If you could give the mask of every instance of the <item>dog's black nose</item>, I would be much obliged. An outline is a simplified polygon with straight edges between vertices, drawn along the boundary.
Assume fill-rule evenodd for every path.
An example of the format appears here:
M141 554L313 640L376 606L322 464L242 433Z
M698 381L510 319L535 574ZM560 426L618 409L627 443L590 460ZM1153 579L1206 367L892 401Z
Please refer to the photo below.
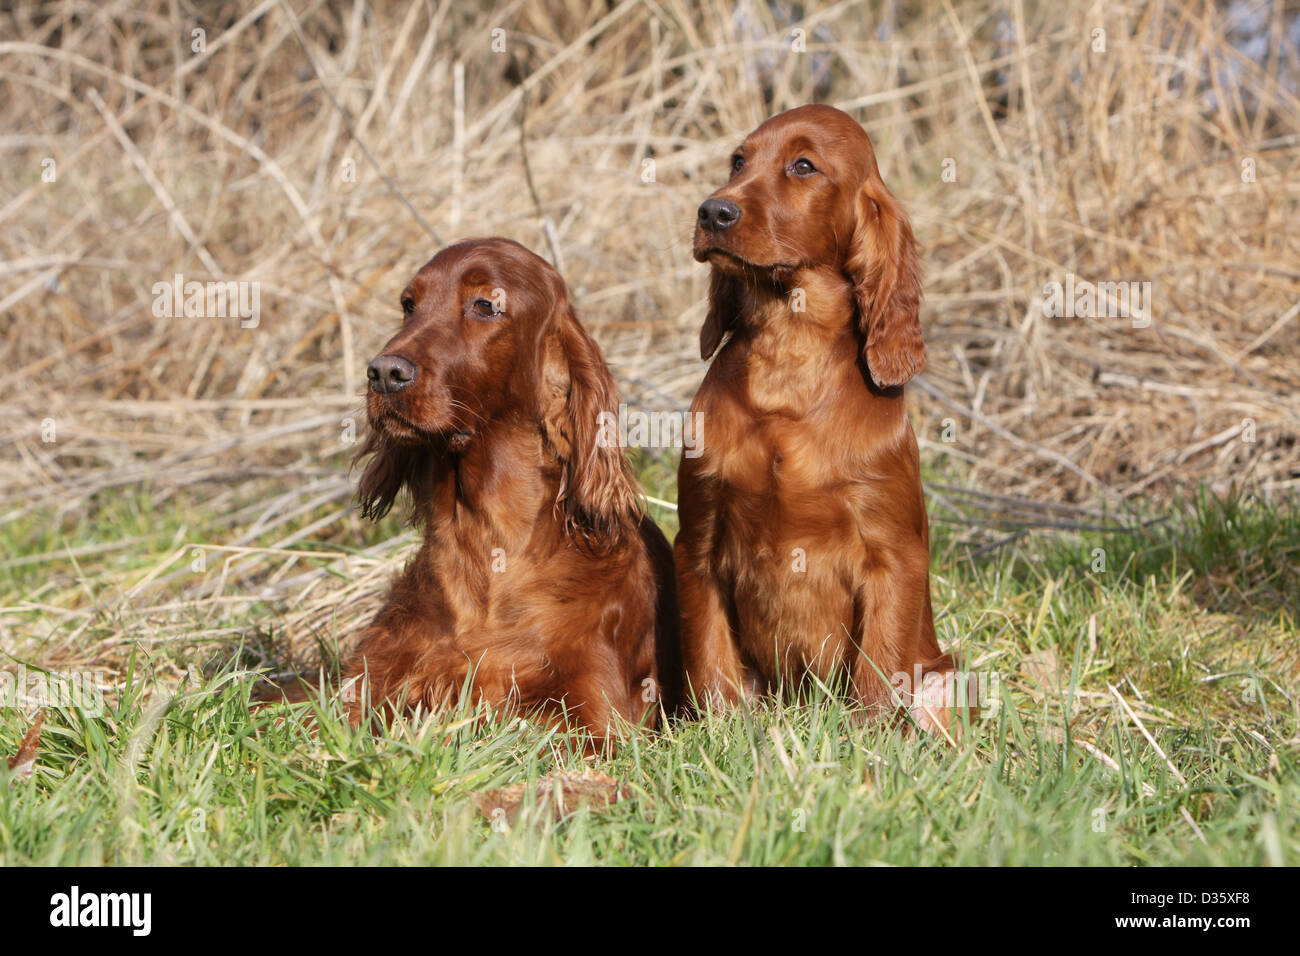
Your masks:
M367 375L370 388L376 392L385 393L397 392L411 384L415 379L417 370L414 364L401 356L390 354L384 354L377 357L368 364Z
M705 201L699 208L698 213L699 223L702 228L712 232L719 232L732 226L741 216L741 209L737 204L729 200L713 198Z

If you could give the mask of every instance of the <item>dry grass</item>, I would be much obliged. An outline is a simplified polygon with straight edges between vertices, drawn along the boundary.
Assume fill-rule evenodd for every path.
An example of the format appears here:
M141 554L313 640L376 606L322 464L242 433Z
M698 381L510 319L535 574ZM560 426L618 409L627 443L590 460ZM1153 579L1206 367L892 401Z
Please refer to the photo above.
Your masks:
M1069 506L1114 506L1237 482L1273 495L1300 485L1300 230L1300 71L1294 2L1267 5L1254 33L1264 52L1255 60L1241 51L1245 4L961 2L831 3L791 22L758 2L689 4L675 0L509 2L480 15L450 3L268 2L248 3L18 3L0 22L0 324L0 522L66 523L111 491L149 483L155 503L197 489L210 507L209 558L220 573L184 584L187 534L131 568L26 597L24 607L48 606L58 625L25 626L15 648L70 662L113 650L77 650L86 628L109 621L118 642L230 636L238 609L278 595L290 637L349 631L387 575L400 540L343 558L356 530L340 455L359 415L363 365L395 325L400 286L441 244L466 235L506 234L559 261L585 320L605 347L631 405L684 407L703 373L696 346L706 275L688 250L695 207L721 180L730 147L768 114L817 98L851 110L872 134L888 182L910 211L926 260L929 369L913 389L917 430L933 464L968 486ZM262 320L155 318L152 286L175 275L260 282ZM1094 281L1151 281L1154 321L1044 318L1042 288L1071 274ZM296 546L339 541L335 580ZM791 27L806 30L807 53L791 53ZM1090 49L1093 29L1106 29L1106 52ZM492 51L494 27L505 29L506 53ZM55 160L56 181L42 182L43 159ZM206 30L205 53L190 49L196 28ZM106 531L104 548L133 546ZM47 418L58 441L41 440Z

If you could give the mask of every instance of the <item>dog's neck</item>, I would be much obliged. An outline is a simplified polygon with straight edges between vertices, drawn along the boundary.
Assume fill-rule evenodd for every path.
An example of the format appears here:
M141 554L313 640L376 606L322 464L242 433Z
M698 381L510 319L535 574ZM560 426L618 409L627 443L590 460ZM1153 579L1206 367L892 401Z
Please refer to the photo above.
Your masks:
M412 515L423 536L419 555L404 571L407 590L434 619L429 625L452 633L483 627L514 594L531 587L530 576L564 540L560 524L553 516L560 475L558 463L544 446L538 423L521 417L487 422L453 450L448 445L427 446L422 487L412 489L418 510Z
M827 270L799 269L784 283L752 286L746 290L751 302L743 325L728 344L743 357L748 394L756 410L800 418L849 389L854 391L870 389L863 375L860 333L857 326L852 284L845 276Z
M462 554L481 555L484 564L491 566L494 549L500 549L508 562L511 553L518 555L535 540L544 523L552 522L552 513L559 490L560 466L544 441L536 421L520 416L491 421L470 436L460 451L440 454L434 488L425 505L426 513L418 516L425 530L427 548L436 553L451 548Z

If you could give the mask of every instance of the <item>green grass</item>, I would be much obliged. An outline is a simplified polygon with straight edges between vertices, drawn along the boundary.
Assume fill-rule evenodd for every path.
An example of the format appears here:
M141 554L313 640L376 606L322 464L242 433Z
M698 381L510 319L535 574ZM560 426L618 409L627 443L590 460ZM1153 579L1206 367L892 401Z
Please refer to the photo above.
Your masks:
M206 646L190 662L210 666L178 681L166 648L125 645L119 687L101 716L50 708L33 779L0 783L0 864L554 864L1295 864L1300 861L1300 742L1296 566L1300 564L1300 517L1294 507L1205 496L1136 534L1037 532L1006 549L968 561L942 525L936 526L935 599L942 641L959 645L978 670L998 673L999 702L956 747L858 723L840 700L820 694L800 704L772 703L636 736L612 758L584 762L551 733L515 720L476 723L460 715L421 725L403 722L380 734L350 729L333 701L250 712L245 657L233 641ZM0 581L4 606L42 586L66 599L79 587L91 592L151 564L140 553L164 552L198 516L181 500L157 510L138 494L106 505L102 519L142 538L138 547L82 559L81 578L60 582L47 563L7 566ZM495 829L476 810L472 794L562 769L601 769L629 785L632 797L611 808ZM3 528L7 546L37 553L94 541L94 525ZM12 754L31 714L0 708L0 749ZM247 610L247 631L273 627L274 611ZM1118 694L1167 756L1162 756L1118 703ZM87 642L113 626L104 620L87 629ZM1094 570L1097 548L1105 550L1106 571Z

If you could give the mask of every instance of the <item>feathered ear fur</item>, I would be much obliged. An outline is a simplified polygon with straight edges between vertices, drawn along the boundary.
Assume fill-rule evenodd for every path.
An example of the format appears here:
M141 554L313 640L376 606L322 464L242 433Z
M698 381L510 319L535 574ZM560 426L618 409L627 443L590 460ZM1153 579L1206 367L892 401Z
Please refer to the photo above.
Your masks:
M562 478L556 504L562 511L566 531L579 544L596 551L605 550L635 528L641 516L639 492L618 438L618 389L597 345L580 323L563 292L558 297L544 338L541 410L543 432L562 465Z
M700 335L700 353L703 360L708 361L717 350L724 336L736 327L742 314L745 291L744 284L740 279L713 268L711 272L708 300L708 309Z
M372 431L352 462L355 468L364 458L371 457L358 484L357 496L363 517L378 520L389 512L403 487L409 487L417 500L433 478L433 465L430 448L397 445L381 435Z
M877 175L872 175L857 197L856 224L845 269L853 281L861 328L864 338L864 356L873 381L879 388L902 385L925 367L925 352L919 318L921 287L919 261L911 227L899 204Z

